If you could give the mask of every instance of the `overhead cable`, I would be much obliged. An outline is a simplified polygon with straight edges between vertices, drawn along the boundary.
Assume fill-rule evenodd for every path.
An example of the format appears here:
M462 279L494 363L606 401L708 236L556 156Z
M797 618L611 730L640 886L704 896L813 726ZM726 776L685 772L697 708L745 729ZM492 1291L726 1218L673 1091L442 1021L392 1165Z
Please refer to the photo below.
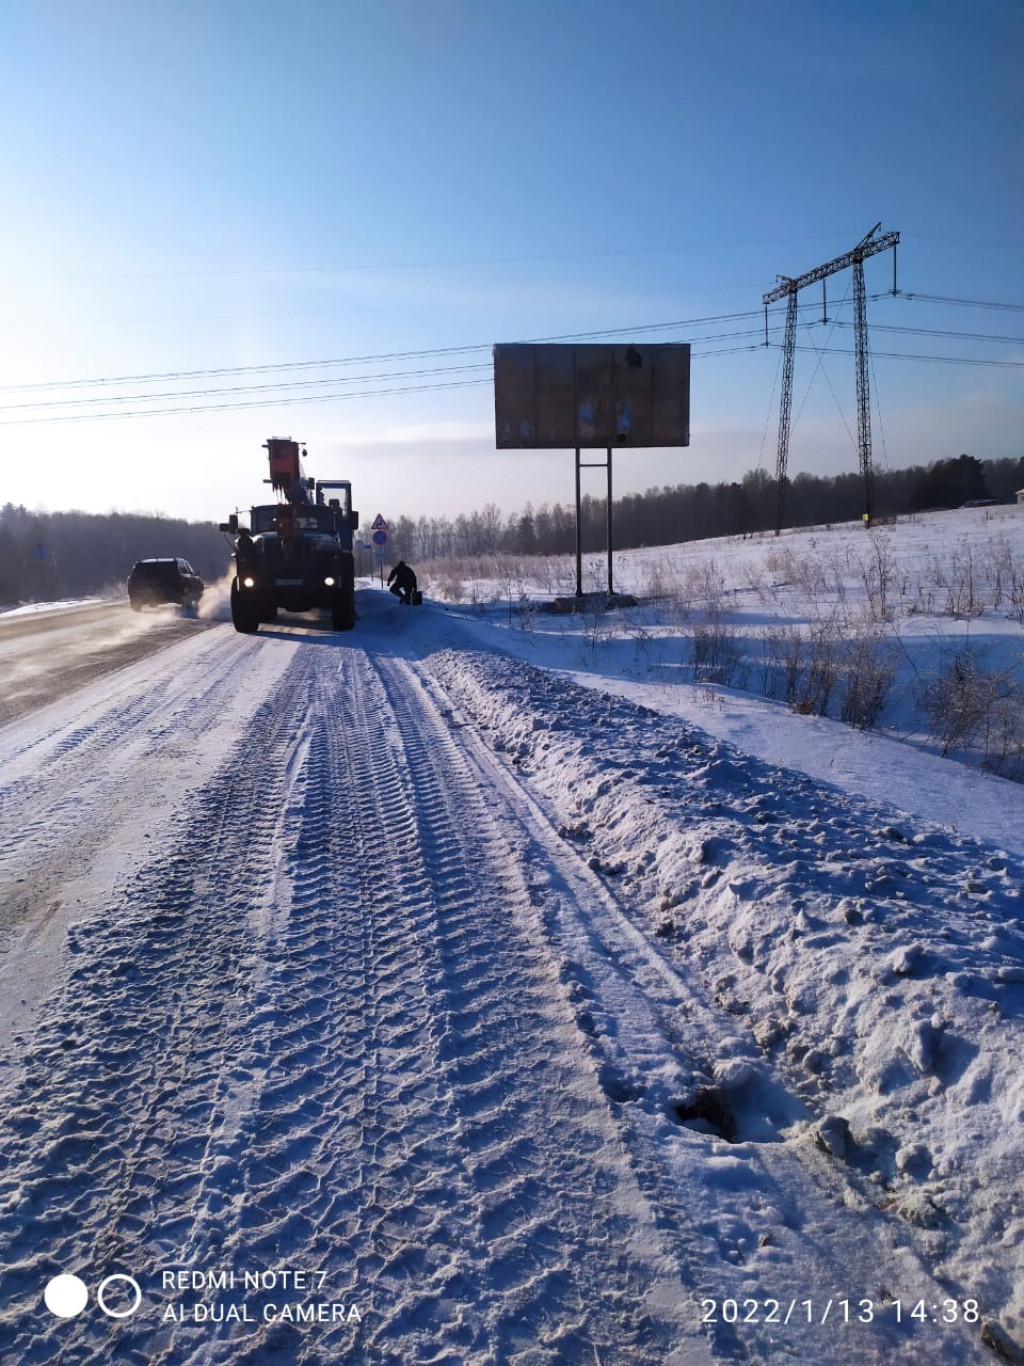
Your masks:
M226 367L56 381L0 386L0 392L20 391L47 388L67 388L114 384L164 382L241 374L270 373L285 370L412 360L438 356L492 351L493 342L323 359L236 367ZM738 312L586 332L524 339L524 344L540 344L615 336L632 336L643 333L761 318L761 310L748 310Z
M238 409L397 395L491 384L490 375L477 379L401 386L388 388L207 403L189 403L182 406L158 409L108 408L101 412L75 413L49 413L40 417L26 416L0 419L0 425L24 425L56 422L184 415ZM762 342L695 353L695 359L754 352L764 349ZM0 412L27 409L32 410L66 405L42 403L34 405L11 405L0 408ZM489 365L479 366L453 367L444 373L474 369L490 369ZM213 397L224 391L198 391L190 397ZM110 404L111 400L73 400L76 406L98 402ZM130 402L139 402L150 396L135 396ZM433 373L427 372L407 372L408 376ZM259 392L259 386L255 389L240 392ZM370 377L360 376L357 380Z

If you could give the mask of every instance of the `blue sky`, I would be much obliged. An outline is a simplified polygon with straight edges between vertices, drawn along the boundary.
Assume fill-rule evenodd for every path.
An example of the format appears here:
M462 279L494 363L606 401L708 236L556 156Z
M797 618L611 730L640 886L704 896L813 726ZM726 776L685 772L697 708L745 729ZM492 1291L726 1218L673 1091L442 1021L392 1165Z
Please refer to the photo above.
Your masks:
M263 440L288 433L309 443L309 473L351 479L364 514L457 514L492 500L504 509L572 499L572 453L496 452L489 364L492 342L615 331L625 340L693 341L692 444L687 450L623 452L616 460L616 490L735 477L775 462L779 349L763 347L762 297L780 274L795 276L850 249L876 222L901 233L898 285L916 295L1024 306L1024 8L1014 0L854 3L555 0L393 0L240 4L214 0L0 0L0 171L6 191L0 231L3 295L0 498L33 506L144 509L213 520L262 497ZM969 451L984 457L1024 455L1024 311L891 297L891 258L866 263L872 341L875 463L896 467ZM796 355L790 470L857 469L853 357ZM806 290L801 345L852 348L849 273L828 282L836 325L815 323L821 289ZM885 351L949 357L957 364L888 358Z

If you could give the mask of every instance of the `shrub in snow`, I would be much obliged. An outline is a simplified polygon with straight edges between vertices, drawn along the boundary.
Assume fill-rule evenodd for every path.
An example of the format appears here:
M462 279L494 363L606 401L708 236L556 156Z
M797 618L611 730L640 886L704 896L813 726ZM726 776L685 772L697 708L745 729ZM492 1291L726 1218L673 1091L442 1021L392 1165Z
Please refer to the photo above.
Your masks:
M712 612L695 628L693 636L693 682L712 682L727 686L731 685L740 662L740 656L735 629L722 621L717 612Z
M873 729L879 722L892 688L896 675L894 651L876 633L858 635L848 642L846 650L844 686L840 714L841 720L863 730Z
M435 593L445 601L452 603L461 603L465 597L465 584L457 571L451 571L446 574L435 584L431 582L431 587Z
M1024 692L1009 670L983 672L974 653L966 649L956 653L937 678L922 684L918 690L918 701L928 720L932 739L937 742L944 758L956 751L981 750L983 766L1009 777L1019 777L1024 770Z

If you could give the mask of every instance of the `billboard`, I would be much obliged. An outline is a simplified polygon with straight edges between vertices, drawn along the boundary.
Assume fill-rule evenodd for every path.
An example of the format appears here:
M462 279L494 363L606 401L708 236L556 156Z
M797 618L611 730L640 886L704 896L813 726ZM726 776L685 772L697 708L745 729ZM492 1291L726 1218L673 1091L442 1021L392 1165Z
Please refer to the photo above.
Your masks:
M603 344L574 345L514 343L493 346L497 449L634 448L688 446L690 348L688 344L617 345Z

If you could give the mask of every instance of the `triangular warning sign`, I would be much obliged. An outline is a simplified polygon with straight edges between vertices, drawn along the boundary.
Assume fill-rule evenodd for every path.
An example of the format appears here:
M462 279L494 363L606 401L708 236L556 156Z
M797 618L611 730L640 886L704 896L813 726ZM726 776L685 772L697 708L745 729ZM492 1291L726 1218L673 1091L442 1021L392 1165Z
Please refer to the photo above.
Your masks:
M387 523L381 514L377 514L370 528L373 530L387 529Z

